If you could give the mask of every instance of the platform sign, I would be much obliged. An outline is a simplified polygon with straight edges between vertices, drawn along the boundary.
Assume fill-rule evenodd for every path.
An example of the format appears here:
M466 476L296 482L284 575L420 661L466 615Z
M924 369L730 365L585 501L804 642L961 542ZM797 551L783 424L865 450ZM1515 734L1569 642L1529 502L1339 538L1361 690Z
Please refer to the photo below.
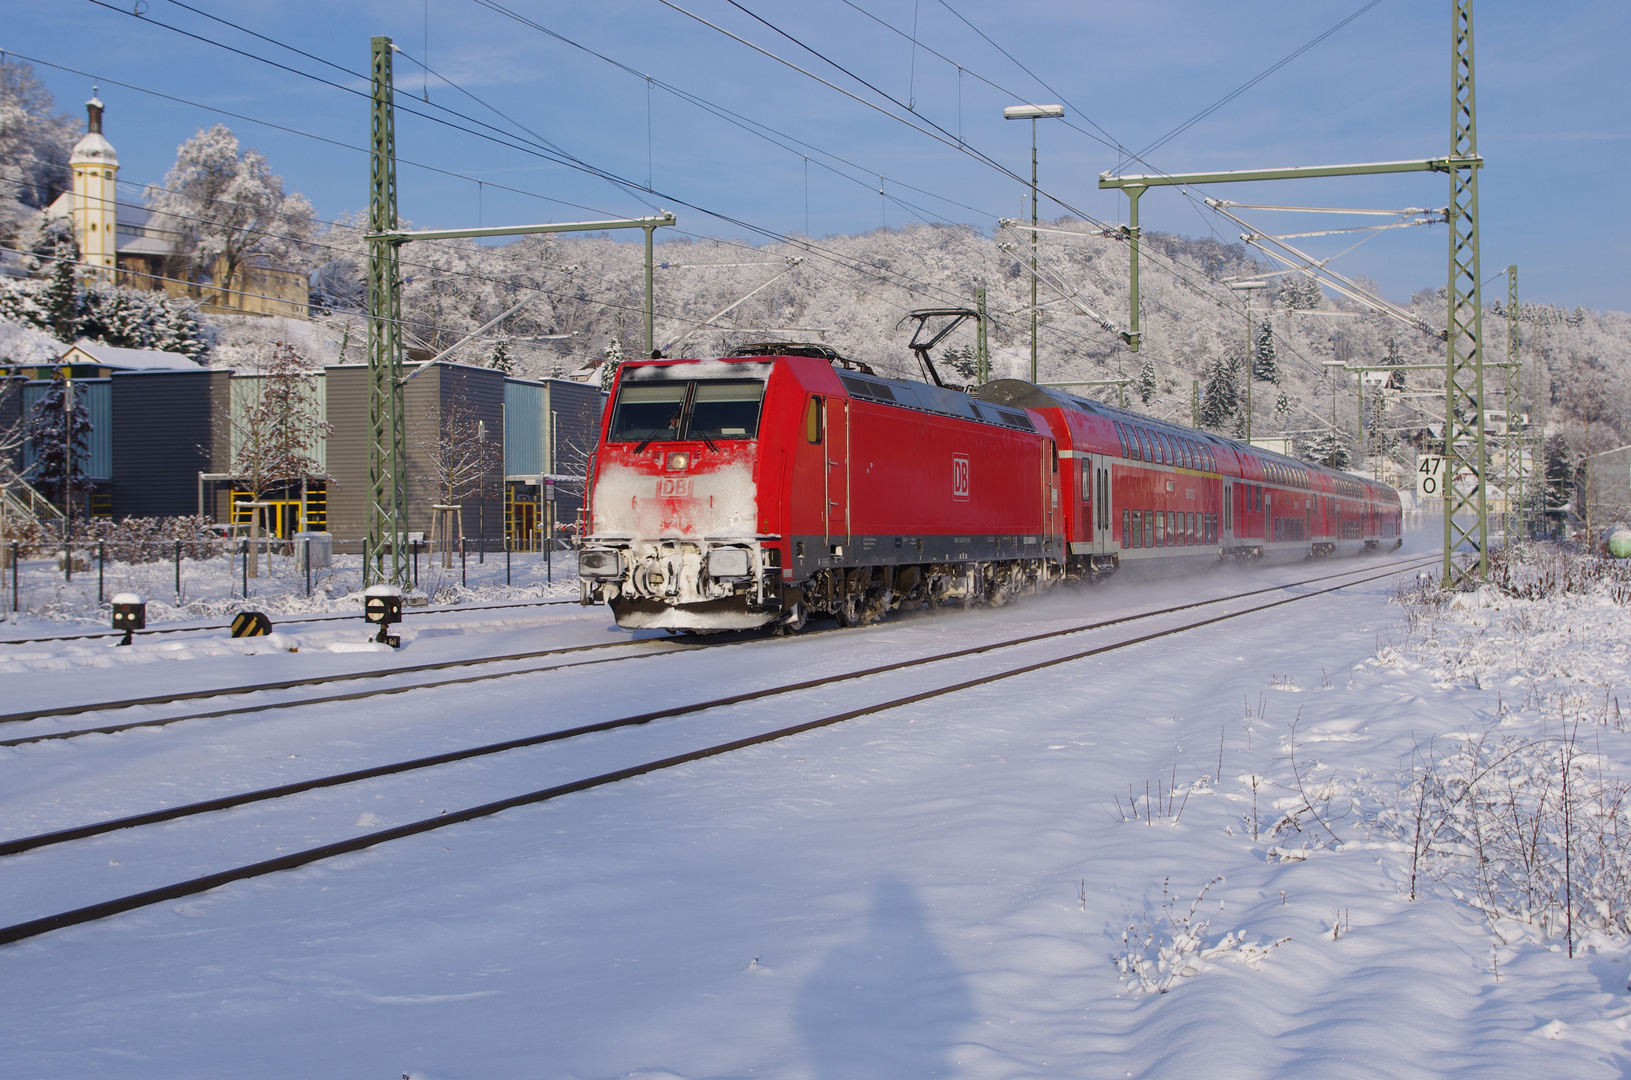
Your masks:
M1423 500L1432 499L1442 499L1446 458L1441 455L1418 455L1416 469L1419 498Z

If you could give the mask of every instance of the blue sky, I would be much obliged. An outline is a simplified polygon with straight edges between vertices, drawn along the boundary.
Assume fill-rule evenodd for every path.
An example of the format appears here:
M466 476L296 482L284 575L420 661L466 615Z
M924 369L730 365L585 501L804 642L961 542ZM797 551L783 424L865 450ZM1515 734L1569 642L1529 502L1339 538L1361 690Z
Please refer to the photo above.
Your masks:
M1038 124L1043 191L1101 221L1125 220L1125 198L1096 188L1098 173L1122 165L1116 146L1138 151L1368 4L1369 0L1259 0L1255 3L935 0L673 0L717 30L658 0L604 0L596 5L504 0L494 2L584 47L580 49L472 0L281 0L142 0L137 18L131 0L8 0L0 48L87 74L35 64L62 109L78 112L96 77L125 180L159 182L181 142L202 126L224 121L329 219L367 205L367 130L366 89L369 37L386 33L398 43L397 87L432 104L399 102L401 214L423 227L582 219L674 209L684 234L764 240L763 232L853 233L920 220L964 222L989 233L997 216L1021 216L1026 187L976 156L1029 176L1030 124L1001 120L1003 106L1026 101L1064 102L1068 118ZM1503 267L1516 262L1525 300L1623 310L1629 309L1631 211L1622 195L1631 147L1622 52L1631 40L1631 4L1602 2L1540 4L1484 0L1475 9L1484 278L1504 297ZM1167 172L1438 157L1449 149L1450 4L1381 0L1331 36L1147 156L1152 168ZM1443 207L1449 182L1439 173L1377 179L1241 185L1204 192L1240 202L1358 207ZM1393 300L1446 281L1446 228L1442 225L1381 234L1332 265L1376 280ZM514 133L516 122L574 158L657 193L650 194L409 114L409 107L433 114L440 105ZM1171 189L1143 198L1144 227L1234 241L1240 229ZM1330 226L1332 221L1254 211L1253 222L1278 233ZM774 130L771 142L675 94L674 90ZM851 98L724 35L731 32L855 94ZM343 67L343 72L206 18L203 11ZM340 84L330 86L253 59L262 57ZM1320 256L1352 240L1307 241ZM196 103L169 101L114 84L114 80ZM1044 197L1044 217L1065 212Z

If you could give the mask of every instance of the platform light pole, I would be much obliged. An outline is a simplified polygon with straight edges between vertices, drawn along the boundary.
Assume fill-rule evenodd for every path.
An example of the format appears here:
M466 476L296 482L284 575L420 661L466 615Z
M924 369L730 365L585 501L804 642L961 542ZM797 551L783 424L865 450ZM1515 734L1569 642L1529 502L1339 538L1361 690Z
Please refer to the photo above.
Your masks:
M1031 334L1030 381L1036 383L1038 376L1038 234L1039 217L1037 200L1038 182L1038 163L1036 129L1036 120L1040 118L1060 118L1064 116L1064 107L1058 104L1044 105L1027 104L1005 108L1003 114L1005 120L1029 119L1031 123L1032 149L1031 216L1032 220L1031 243L1031 300L1030 304Z

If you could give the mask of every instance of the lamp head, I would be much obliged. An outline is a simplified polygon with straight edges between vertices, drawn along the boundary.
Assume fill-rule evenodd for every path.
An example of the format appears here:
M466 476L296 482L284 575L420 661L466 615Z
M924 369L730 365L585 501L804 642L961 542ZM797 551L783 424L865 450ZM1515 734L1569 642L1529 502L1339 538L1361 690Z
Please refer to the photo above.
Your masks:
M1064 116L1064 107L1058 104L1042 105L1030 104L1006 107L1003 113L1004 119L1013 120L1023 119L1056 118Z

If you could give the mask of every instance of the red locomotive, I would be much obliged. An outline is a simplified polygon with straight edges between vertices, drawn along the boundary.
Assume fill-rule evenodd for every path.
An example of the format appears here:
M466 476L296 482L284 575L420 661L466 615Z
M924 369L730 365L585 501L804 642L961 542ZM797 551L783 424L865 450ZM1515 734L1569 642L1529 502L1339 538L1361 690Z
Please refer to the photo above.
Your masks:
M800 626L812 614L832 614L843 625L865 624L897 606L998 603L1067 578L1103 575L1124 567L1317 556L1400 544L1400 504L1392 488L1019 380L998 380L966 393L931 383L884 378L817 345L755 346L723 359L638 361L622 364L593 461L588 532L580 557L583 603L608 602L620 626L704 630Z

